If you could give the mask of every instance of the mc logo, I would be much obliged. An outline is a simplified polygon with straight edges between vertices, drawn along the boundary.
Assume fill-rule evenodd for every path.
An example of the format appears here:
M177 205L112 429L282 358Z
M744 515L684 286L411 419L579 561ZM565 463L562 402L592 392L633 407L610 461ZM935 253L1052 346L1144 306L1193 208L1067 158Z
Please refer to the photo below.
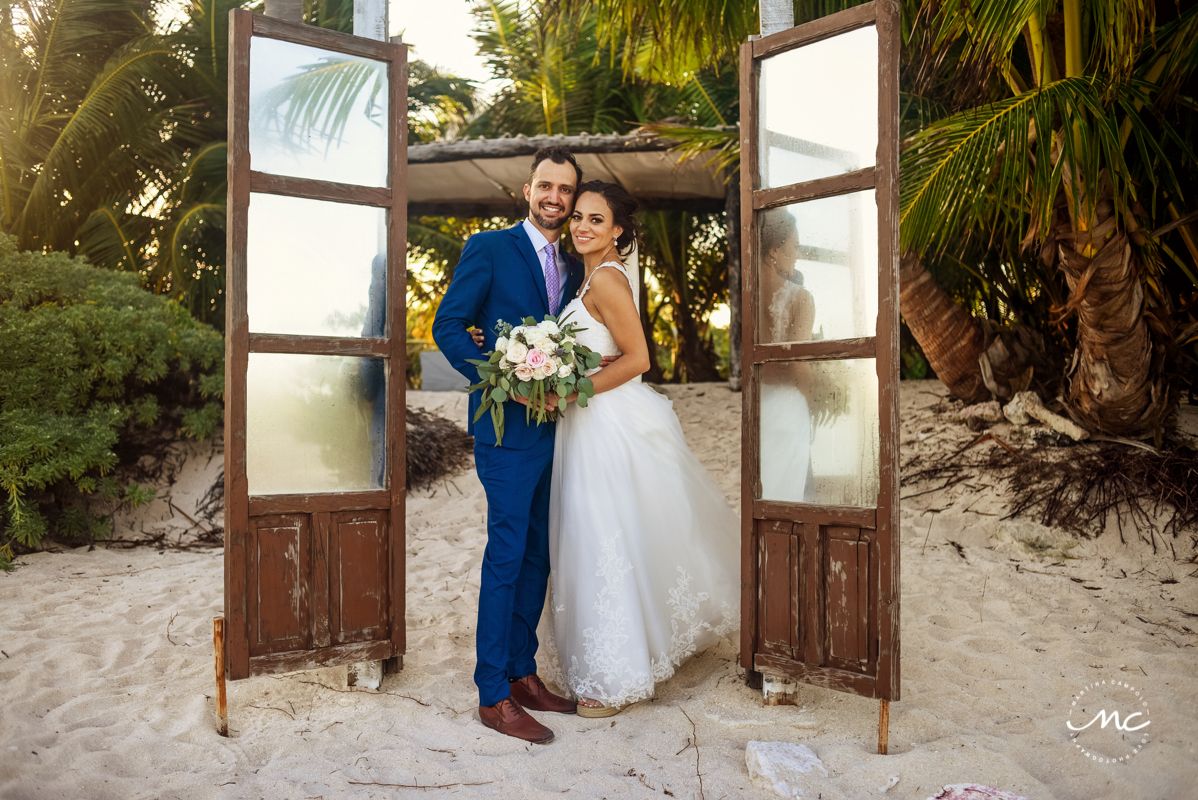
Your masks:
M1142 690L1116 679L1092 682L1073 696L1066 725L1075 746L1086 759L1100 763L1117 763L1126 761L1140 752L1149 740L1146 730L1151 723L1148 703ZM1140 738L1125 736L1139 732Z

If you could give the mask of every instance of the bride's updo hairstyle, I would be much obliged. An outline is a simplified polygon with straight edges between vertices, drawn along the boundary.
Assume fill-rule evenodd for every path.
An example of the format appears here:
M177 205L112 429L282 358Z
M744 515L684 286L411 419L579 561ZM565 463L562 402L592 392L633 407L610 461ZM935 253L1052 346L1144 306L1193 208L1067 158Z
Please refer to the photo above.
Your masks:
M638 208L638 203L627 191L617 184L595 180L584 183L578 188L576 199L586 193L595 193L603 197L612 213L612 224L623 228L623 232L615 241L617 252L622 256L627 256L631 251L638 238L639 226L634 215Z

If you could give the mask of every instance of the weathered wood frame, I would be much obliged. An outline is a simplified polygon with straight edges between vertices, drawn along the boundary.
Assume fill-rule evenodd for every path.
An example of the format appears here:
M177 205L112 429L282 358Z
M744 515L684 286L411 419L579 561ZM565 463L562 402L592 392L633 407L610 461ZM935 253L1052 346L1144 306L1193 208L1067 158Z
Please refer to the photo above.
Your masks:
M387 659L392 670L400 664L406 647L404 526L406 483L405 414L406 356L406 299L407 47L278 20L236 8L230 12L229 87L228 210L226 279L225 490L225 672L231 681L254 675ZM246 440L248 359L251 352L382 357L386 360L386 489L372 491L321 494L250 496L248 492ZM366 205L386 209L387 239L386 329L383 338L343 338L249 333L246 290L249 200L252 192ZM316 546L327 546L329 516L337 512L383 510L389 514L388 541L389 636L384 640L352 643L250 657L247 609L247 546L252 517L294 514L310 515L317 529ZM388 187L365 187L262 173L251 170L249 146L250 43L253 37L268 38L386 62L389 88ZM329 591L317 577L315 591Z
M740 52L742 339L744 378L742 450L742 612L740 661L751 683L759 684L761 672L888 701L900 699L899 616L900 584L898 438L898 125L899 5L875 1L743 44ZM761 368L766 362L843 359L876 358L879 391L880 489L875 508L853 508L762 501L759 454ZM869 189L875 189L878 226L879 301L876 336L856 339L783 344L759 344L758 317L758 222L760 212L793 203ZM784 187L760 189L758 144L760 63L765 58L875 24L878 36L878 145L874 167ZM870 638L876 637L876 657L871 657L873 669L860 673L826 666L823 650L826 618L819 565L827 560L822 544L837 537L837 526L859 529L858 544L877 556L869 558ZM791 555L795 578L791 588L794 619L802 618L804 634L789 659L762 652L761 615L764 611L762 564L770 564L762 525L792 526Z

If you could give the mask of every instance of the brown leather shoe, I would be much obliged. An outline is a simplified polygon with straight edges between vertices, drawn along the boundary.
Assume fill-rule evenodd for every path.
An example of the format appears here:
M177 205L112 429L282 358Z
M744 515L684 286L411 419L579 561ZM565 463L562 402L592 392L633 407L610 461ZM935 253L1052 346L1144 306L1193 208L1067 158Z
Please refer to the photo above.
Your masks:
M511 695L524 707L532 710L568 714L577 714L577 702L553 694L535 673L510 683Z
M492 706L479 706L479 718L485 726L506 735L537 744L547 744L554 739L554 732L538 722L522 708L518 702L509 697Z

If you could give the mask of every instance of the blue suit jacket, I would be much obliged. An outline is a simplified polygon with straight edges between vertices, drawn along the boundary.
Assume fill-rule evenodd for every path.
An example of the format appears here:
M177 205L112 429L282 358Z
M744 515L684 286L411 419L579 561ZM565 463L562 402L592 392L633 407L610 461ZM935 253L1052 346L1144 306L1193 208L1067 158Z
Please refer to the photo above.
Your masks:
M433 326L434 340L452 366L474 383L479 381L477 368L466 359L482 359L482 353L492 351L497 337L494 329L499 319L514 325L529 315L540 321L550 310L543 269L522 223L510 229L474 234L466 243L449 287L440 304ZM525 422L525 406L509 400L505 405L505 423L503 447L520 450L529 448L548 432ZM472 422L482 398L477 391L469 396L468 430L479 443L495 445L496 436L489 413ZM580 261L558 249L567 260L567 280L561 296L563 307L580 287L583 271ZM475 326L484 330L485 342L481 352L466 329Z

